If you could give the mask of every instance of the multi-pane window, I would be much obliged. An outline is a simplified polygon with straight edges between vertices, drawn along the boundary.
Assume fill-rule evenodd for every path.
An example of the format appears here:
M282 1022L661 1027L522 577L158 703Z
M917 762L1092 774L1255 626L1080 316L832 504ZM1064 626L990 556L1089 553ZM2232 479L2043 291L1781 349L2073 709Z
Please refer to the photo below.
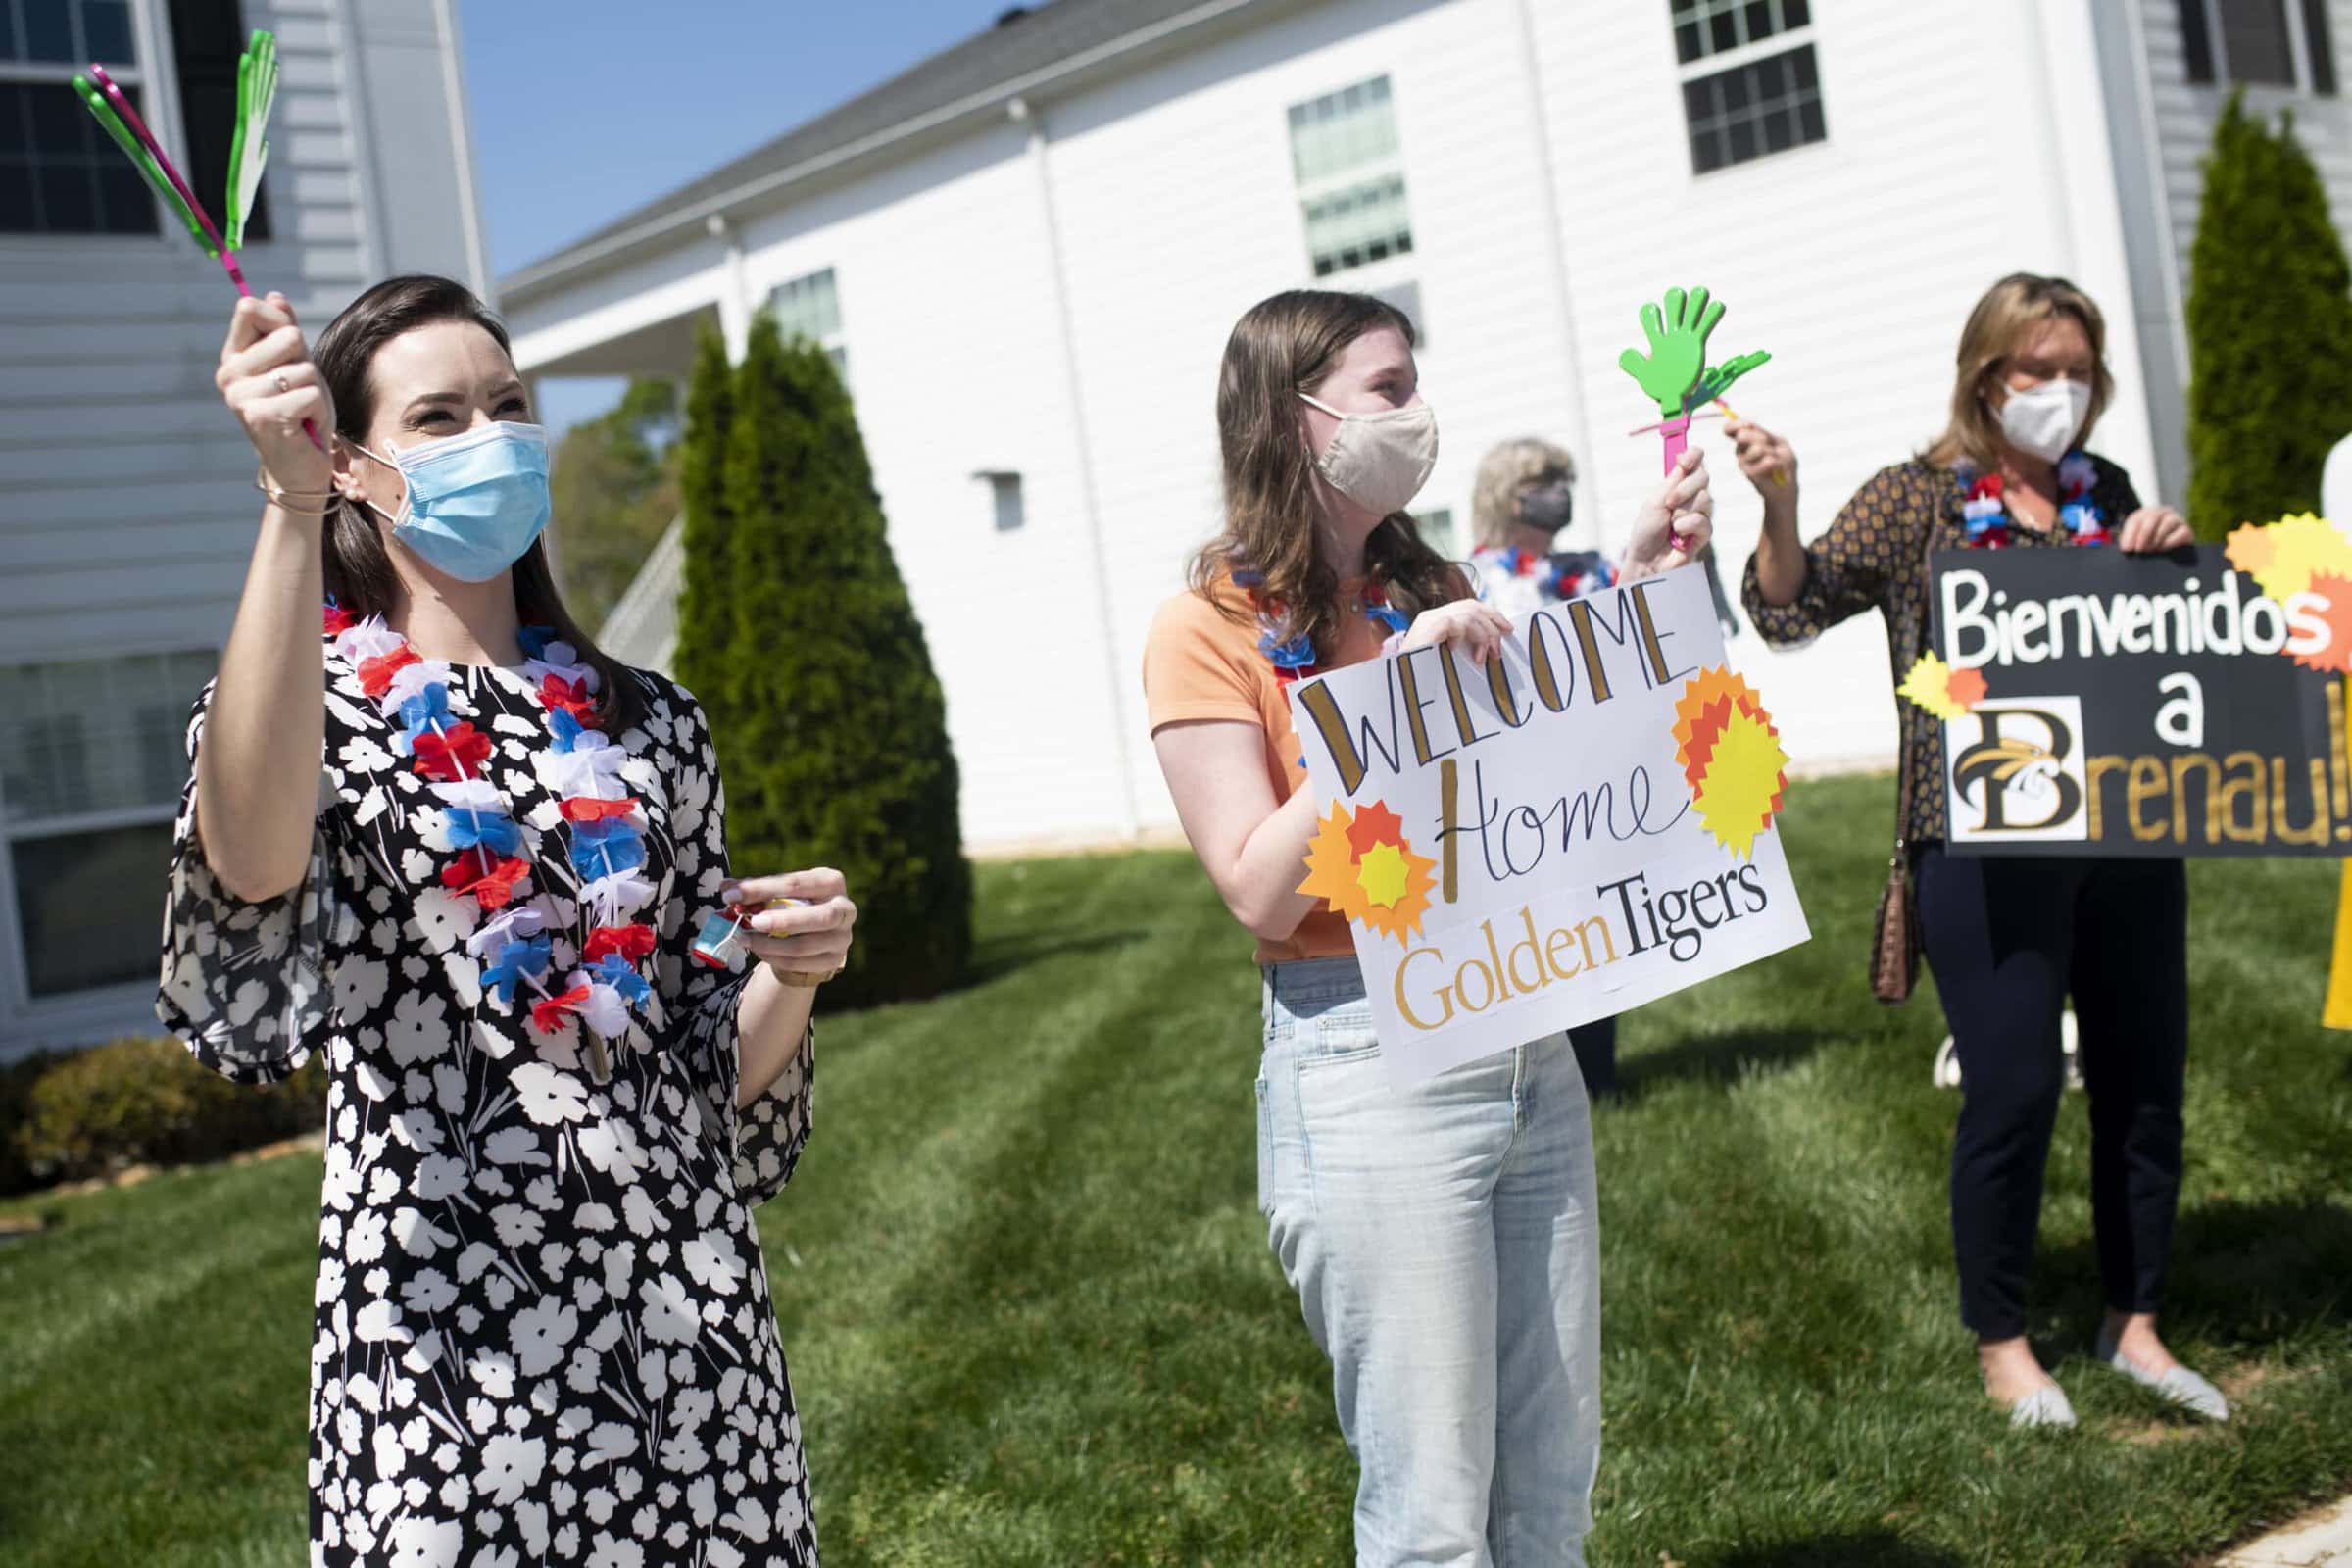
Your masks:
M824 350L846 382L848 356L834 270L829 268L786 281L773 289L769 306L785 340L803 337Z
M0 0L0 233L154 233L159 222L155 202L139 172L112 142L71 87L72 76L93 60L103 62L136 111L146 112L132 27L131 0Z
M2335 95L2337 80L2327 0L2179 0L2185 72L2193 83L2229 82L2275 86L2321 96Z
M1307 251L1314 275L1321 277L1412 251L1413 245L1390 79L1383 75L1291 107L1288 113L1294 171L1303 218Z
M30 1001L154 976L162 873L169 855L172 813L187 772L182 742L189 706L216 665L208 651L0 666L0 821L14 891L12 921Z
M1826 139L1826 122L1808 0L1669 0L1694 173L1701 173Z

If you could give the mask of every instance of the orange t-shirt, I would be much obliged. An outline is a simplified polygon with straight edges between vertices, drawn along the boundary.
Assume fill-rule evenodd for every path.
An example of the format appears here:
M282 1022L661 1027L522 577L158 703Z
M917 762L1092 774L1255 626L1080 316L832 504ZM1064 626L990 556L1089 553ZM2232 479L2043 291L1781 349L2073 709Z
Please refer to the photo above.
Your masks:
M1269 662L1257 647L1262 628L1246 593L1224 578L1215 585L1217 604L1188 590L1166 601L1155 616L1145 647L1144 677L1149 722L1153 734L1167 724L1190 720L1229 720L1254 724L1262 731L1265 775L1279 804L1306 783L1301 747L1292 723L1288 698ZM1353 955L1354 947L1346 918L1319 905L1285 942L1259 940L1256 956L1260 963ZM1387 635L1368 616L1344 616L1337 655L1324 668L1348 665L1376 657ZM1341 584L1341 603L1353 604L1361 591L1360 580ZM1236 607L1239 618L1222 612L1219 604Z

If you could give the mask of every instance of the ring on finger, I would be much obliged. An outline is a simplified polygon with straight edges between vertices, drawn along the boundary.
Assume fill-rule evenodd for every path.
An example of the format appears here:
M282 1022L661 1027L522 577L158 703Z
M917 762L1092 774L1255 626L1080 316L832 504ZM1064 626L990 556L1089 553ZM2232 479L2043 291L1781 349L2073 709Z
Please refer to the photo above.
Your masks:
M276 371L271 374L271 384L275 394L284 395L291 389L282 371Z

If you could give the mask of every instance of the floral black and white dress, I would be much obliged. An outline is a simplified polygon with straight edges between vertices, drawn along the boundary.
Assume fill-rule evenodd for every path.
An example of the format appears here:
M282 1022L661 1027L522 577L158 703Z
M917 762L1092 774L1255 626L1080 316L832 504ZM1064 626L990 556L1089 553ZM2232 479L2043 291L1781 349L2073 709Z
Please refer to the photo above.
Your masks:
M705 720L690 695L659 675L636 670L648 716L617 737L621 781L642 806L655 946L640 966L652 989L597 1076L578 1017L559 1011L535 1027L528 996L502 1003L467 945L484 911L443 885L451 822L347 661L328 645L323 767L311 867L302 889L259 906L238 900L214 877L196 834L192 778L176 825L158 1013L204 1064L241 1082L270 1082L323 1052L330 1082L309 1402L312 1562L425 1568L811 1565L817 1558L801 1438L752 1211L787 1181L808 1133L813 1038L764 1096L738 1112L736 1010L744 980L689 956L697 924L721 906L723 800ZM491 744L479 774L502 791L522 830L558 973L588 937L557 801L532 765L549 728L531 680L512 669L453 666L449 680ZM189 725L190 760L201 742L209 689Z

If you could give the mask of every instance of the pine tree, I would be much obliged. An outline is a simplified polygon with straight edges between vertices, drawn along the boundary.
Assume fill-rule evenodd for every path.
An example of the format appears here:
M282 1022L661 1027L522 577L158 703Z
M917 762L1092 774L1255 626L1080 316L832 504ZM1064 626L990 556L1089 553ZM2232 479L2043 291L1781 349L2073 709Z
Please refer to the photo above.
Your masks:
M677 609L677 645L672 664L680 682L698 697L714 728L718 723L735 623L729 559L732 530L725 490L724 469L734 410L734 372L719 335L707 329L701 335L689 389L678 469L680 498L684 514L682 578Z
M2329 215L2325 186L2286 117L2275 135L2261 119L2245 114L2240 94L2233 94L2218 123L2207 161L2186 313L2192 368L2187 420L2191 474L2187 512L2199 537L2219 541L2242 521L2267 522L2288 513L2318 510L2321 470L2328 450L2352 427L2352 270Z
M825 353L805 340L783 345L772 321L760 320L738 374L725 466L725 506L734 524L727 559L735 618L728 668L715 679L723 699L710 704L726 781L731 861L744 873L831 864L844 872L861 911L852 967L824 993L829 1005L932 996L956 980L970 948L971 880L960 847L957 769L947 735L944 697L893 552L851 401Z

